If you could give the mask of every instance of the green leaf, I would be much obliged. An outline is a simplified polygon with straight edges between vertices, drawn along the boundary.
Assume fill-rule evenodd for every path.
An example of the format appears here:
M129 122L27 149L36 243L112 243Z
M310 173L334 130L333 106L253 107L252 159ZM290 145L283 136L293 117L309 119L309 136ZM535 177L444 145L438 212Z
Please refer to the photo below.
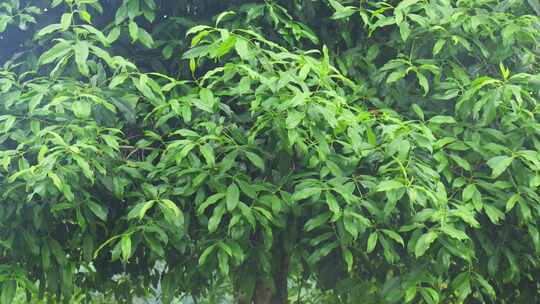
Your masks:
M342 250L343 258L347 266L347 271L350 272L352 271L353 265L353 255L350 249L343 247Z
M131 256L132 252L132 244L130 235L123 235L120 242L122 258L124 262L127 262Z
M118 141L117 141L116 137L109 135L103 135L101 136L107 145L117 151L119 151L120 146L119 145Z
M51 24L43 28L36 34L36 38L40 38L48 34L50 34L63 28L61 24Z
M513 209L515 205L520 199L520 194L518 193L516 193L510 197L506 203L506 211L507 213Z
M403 246L405 245L404 242L403 238L397 233L394 231L386 229L382 229L382 232L395 241Z
M366 252L369 253L373 252L376 246L378 238L378 234L377 231L375 231L370 234L368 239L367 244Z
M428 94L429 90L429 82L425 75L423 73L419 72L416 73L420 86L423 88L424 94L425 97Z
M0 15L0 33L4 32L5 31L8 24L13 18L11 16L5 15Z
M115 24L118 25L128 17L128 9L124 2L117 10L115 16ZM133 2L135 2L134 0Z
M236 36L230 36L224 40L219 44L217 48L214 48L210 49L210 57L213 58L219 58L229 53L229 52L235 45L236 40Z
M86 24L80 25L81 28L83 28L90 33L99 41L104 45L108 47L109 43L103 32L99 30L93 26ZM95 45L91 44L89 45L93 46Z
M433 117L429 120L431 123L440 124L455 124L456 122L454 118L450 116L438 115Z
M91 21L92 17L87 11L83 10L81 10L80 12L79 10L79 15L81 19L87 23L92 23Z
M460 301L462 301L471 293L470 278L470 272L463 272L459 274L458 274L451 283L450 286L451 288L458 297Z
M404 10L404 9L417 3L421 1L419 0L404 0L400 2L396 8L396 10Z
M407 22L403 22L399 24L399 28L401 37L404 42L407 41L407 40L411 33L411 30L409 25Z
M152 37L146 30L142 28L138 28L138 31L137 36L140 42L147 48L153 48L154 46L154 41Z
M213 195L209 196L202 204L201 203L197 209L197 214L199 215L203 214L206 209L210 206L216 203L226 195L222 193L218 193Z
M303 112L294 111L290 111L285 121L286 125L288 129L293 129L297 127L304 118L305 117L305 113Z
M478 273L475 273L475 278L480 285L489 296L494 299L496 297L496 293L494 289L484 277Z
M5 155L0 163L0 164L5 171L8 171L9 169L10 163L11 165L12 157L9 155ZM39 163L42 159L41 157L41 160L38 156L38 161ZM41 152L41 149L44 149L42 148L47 146L42 146L40 149Z
M117 26L113 28L112 29L109 33L106 38L107 42L110 44L114 43L120 36L121 32L121 28Z
M7 280L2 283L2 290L0 298L0 303L5 304L11 304L14 300L17 288L17 284L15 280Z
M531 211L527 201L523 200L519 199L521 200L518 200L518 204L521 215L525 221L530 221L532 217Z
M218 266L221 274L224 275L228 275L229 273L229 256L224 250L220 250L217 255L218 259Z
M216 248L216 244L215 244L206 248L203 252L199 258L199 262L198 260L199 266L201 266L205 264L208 257L214 250Z
M482 194L480 193L481 192L477 190L473 193L472 200L473 204L476 210L479 211L483 208L483 203Z
M438 235L435 231L430 231L420 236L415 245L415 246L414 250L416 258L418 258L424 255L426 251L430 248L431 244L437 239Z
M449 156L462 168L468 171L471 171L471 167L468 161L455 154L450 154Z
M118 64L117 57L114 60L107 51L103 50L103 49L93 45L89 45L90 49L95 56L104 61L108 66L112 68L116 68Z
M237 39L235 45L235 49L241 59L245 60L249 60L252 57L248 47L248 42L244 39Z
M85 76L89 76L89 69L87 63L88 58L89 54L89 46L87 42L85 41L79 41L74 45L75 61L81 74Z
M74 114L77 118L87 118L90 116L91 112L91 104L85 101L76 101L72 103L72 110Z
M182 216L182 212L174 202L168 199L162 199L159 201L160 205L161 205L172 211L176 217L180 217Z
M249 151L244 151L245 156L246 156L253 165L263 171L265 170L265 165L263 159L256 154Z
M487 161L487 165L492 169L492 178L496 178L504 172L512 162L513 161L513 157L503 156L498 156L492 158Z
M209 109L213 109L214 105L215 105L216 101L212 92L212 91L207 88L202 88L199 92L199 96L201 101L205 106L205 107ZM209 111L212 112L212 110Z
M81 157L77 155L73 155L73 158L76 162L79 167L80 168L81 168L83 173L89 180L93 182L94 178L94 174L88 162Z
M321 189L320 188L316 188L312 187L314 188L305 188L300 190L296 192L292 195L291 200L296 201L303 200L313 196L317 196L321 193Z
M108 210L104 207L92 201L87 201L86 203L89 208L97 217L103 221L105 221L107 220Z
M128 26L128 28L132 43L136 42L139 38L139 28L137 24L137 23L132 20L130 20Z
M424 287L420 289L420 293L427 304L436 304L440 303L440 297L438 292L432 288L428 288Z
M386 180L388 181L383 181L378 184L376 192L384 192L399 189L405 186L400 182L395 180Z
M528 225L528 231L535 249L535 253L540 253L540 234L538 230L535 226L531 225Z
M240 192L238 187L234 182L227 188L226 199L227 210L230 211L234 210L237 206L239 202Z
M208 229L209 233L212 233L216 231L221 221L225 211L225 204L221 203L214 209L213 215L210 218L208 222Z
M213 167L215 164L215 158L214 151L212 147L209 143L207 143L203 145L198 148L205 159L208 165Z
M165 218L168 222L176 227L180 227L183 225L184 221L184 217L183 213L174 202L168 199L162 199L160 200L159 201L159 206Z
M57 44L47 51L43 53L38 60L41 66L52 62L61 57L63 57L69 53L72 49L71 45L69 42L63 41Z
M306 222L304 226L304 230L308 232L313 230L328 222L328 221L332 215L331 213L327 212L320 214L315 217L310 219Z
M462 196L463 201L466 202L472 199L474 194L474 193L478 191L475 185L473 184L468 184L463 191Z
M455 227L449 224L445 224L445 225L441 227L441 231L451 237L461 241L469 239L468 235L463 231L455 228Z
M406 76L407 72L405 70L401 70L399 71L395 71L391 73L388 77L386 81L389 84L395 82L401 79Z
M484 209L488 217L493 224L497 224L501 221L500 220L505 218L505 217L504 213L494 206L493 205L485 204L484 205Z
M197 46L201 41L211 33L211 31L207 30L205 30L200 32L192 38L191 43L191 47Z
M109 84L109 88L112 89L125 82L125 81L129 76L130 75L126 73L123 73L119 74L114 77L113 78Z
M411 106L413 110L421 120L424 120L424 113L422 109L416 104L412 104L412 106Z
M236 150L234 150L226 155L222 160L220 163L220 166L224 173L225 172L229 170L233 167L236 162L236 159L238 155L238 151Z
M15 124L17 120L18 119L14 116L9 115L5 121L4 126L4 133L7 133ZM6 117L5 115L4 117Z
M151 250L158 255L158 256L163 257L165 256L165 252L163 247L160 243L155 237L150 234L146 234L145 233L144 238L146 241Z
M127 14L130 20L132 20L133 19L141 14L140 5L140 1L136 0L132 1L128 1L127 4Z
M540 2L537 0L528 0L529 5L530 5L538 16L540 16Z
M344 6L337 0L328 0L328 3L331 5L334 10L339 11L344 9Z
M336 20L346 18L356 13L359 10L355 7L351 6L347 6L345 7L341 6L341 8L335 11L331 18Z
M325 194L326 202L330 211L334 214L339 214L341 210L340 206L335 197L330 191L326 191Z
M53 254L55 258L60 266L65 266L67 263L67 256L59 242L52 238L48 238L48 243Z
M290 101L290 106L292 107L296 107L301 106L306 104L306 100L309 96L309 94L305 93L297 93ZM288 102L287 104L289 104ZM290 113L289 114L290 116Z
M417 288L414 286L406 289L405 294L404 300L406 304L412 301L416 296L417 292Z
M239 208L241 213L243 217L250 225L253 230L255 229L256 223L255 217L254 217L252 209L248 206L241 202L239 204ZM271 216L268 211L267 211L262 208L258 207L253 207L258 209L254 209L258 211L260 211L258 213L264 215L267 219L271 220Z
M147 211L151 208L152 208L156 201L152 200L151 201L143 202L139 203L132 208L129 212L127 216L128 220L133 219L138 217L140 221L144 217Z
M356 224L352 216L350 216L348 211L346 210L345 209L344 216L341 217L343 225L346 231L351 235L354 240L358 237L358 233L359 225Z
M72 20L73 14L71 13L64 13L61 18L61 27L62 31L66 31L70 27Z
M434 45L433 50L432 52L433 56L437 55L442 49L444 46L446 42L447 41L443 39L439 39Z
M198 25L191 28L186 32L185 37L188 37L189 35L197 33L204 30L211 29L211 27L206 25Z
M29 112L32 113L33 113L36 108L41 102L43 99L45 95L46 94L40 93L32 97L32 98L29 103Z
M217 27L221 21L222 20L227 16L233 15L237 14L233 11L227 11L223 12L219 15L218 16L216 19L216 21L215 26Z
M195 144L193 143L189 143L183 147L181 151L180 149L180 153L178 153L178 157L177 160L179 161L183 159L187 156L188 156L189 152L195 148Z

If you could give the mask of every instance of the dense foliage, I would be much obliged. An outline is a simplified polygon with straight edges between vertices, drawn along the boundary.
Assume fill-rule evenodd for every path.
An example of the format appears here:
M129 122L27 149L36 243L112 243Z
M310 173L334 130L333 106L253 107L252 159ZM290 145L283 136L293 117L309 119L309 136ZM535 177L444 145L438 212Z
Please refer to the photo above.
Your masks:
M11 303L17 289L28 291L28 297L71 302L97 291L120 302L151 294L158 285L160 300L166 303L183 294L198 299L222 289L240 303L540 303L540 105L539 3L535 0L315 0L311 1L121 0L5 0L0 3L0 217L0 303Z

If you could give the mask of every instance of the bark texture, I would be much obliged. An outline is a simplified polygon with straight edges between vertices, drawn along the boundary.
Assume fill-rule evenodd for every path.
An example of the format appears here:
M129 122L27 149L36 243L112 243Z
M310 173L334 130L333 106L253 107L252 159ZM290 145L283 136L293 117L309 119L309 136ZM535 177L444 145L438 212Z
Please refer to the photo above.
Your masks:
M254 304L288 304L288 288L287 283L289 267L289 257L283 245L283 241L279 238L277 246L273 249L272 256L272 277L258 277L255 287L253 301Z

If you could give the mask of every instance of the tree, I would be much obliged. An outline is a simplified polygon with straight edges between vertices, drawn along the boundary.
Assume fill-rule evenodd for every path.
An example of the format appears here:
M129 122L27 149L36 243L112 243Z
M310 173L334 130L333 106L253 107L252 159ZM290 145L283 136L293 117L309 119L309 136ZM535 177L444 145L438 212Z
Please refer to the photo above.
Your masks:
M312 281L331 303L529 303L539 301L540 252L539 219L540 156L538 39L540 32L536 1L460 0L348 1L250 1L58 0L41 2L12 0L0 4L0 32L11 38L17 30L29 33L22 46L6 47L0 76L0 174L1 303L10 303L18 287L53 301L70 301L76 289L112 293L119 302L149 293L159 282L164 303L183 293L199 298L217 285L230 283L232 295L238 303L286 303L303 295L290 284L300 289ZM166 262L164 272L150 271L157 262Z

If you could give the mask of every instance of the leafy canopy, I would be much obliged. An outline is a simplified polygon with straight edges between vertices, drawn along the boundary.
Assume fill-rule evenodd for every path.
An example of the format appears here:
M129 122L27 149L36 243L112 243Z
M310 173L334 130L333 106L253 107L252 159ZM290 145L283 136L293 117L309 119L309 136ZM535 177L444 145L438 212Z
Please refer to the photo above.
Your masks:
M85 294L96 290L122 301L149 294L159 282L164 303L186 293L198 299L225 283L238 303L286 303L288 298L323 303L531 303L540 301L540 191L540 68L539 64L540 4L535 0L273 1L58 0L50 1L11 0L0 3L0 148L0 303L11 303L18 287L50 301L71 301L77 288ZM151 271L157 263L165 263L163 271ZM312 283L312 292L301 291Z

